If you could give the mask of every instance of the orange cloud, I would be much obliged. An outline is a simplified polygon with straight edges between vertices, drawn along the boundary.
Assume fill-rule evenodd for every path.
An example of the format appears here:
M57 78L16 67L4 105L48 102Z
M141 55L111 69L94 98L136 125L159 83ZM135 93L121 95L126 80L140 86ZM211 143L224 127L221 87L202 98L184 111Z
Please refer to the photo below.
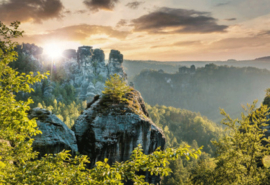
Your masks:
M126 38L129 33L129 32L120 31L116 30L109 26L93 25L83 24L79 24L81 25L77 25L69 26L65 27L54 30L51 30L44 34L28 35L24 36L21 40L25 42L33 42L42 43L48 41L46 40L71 41L77 41L82 42L88 38L95 35L105 35L111 38L124 39Z

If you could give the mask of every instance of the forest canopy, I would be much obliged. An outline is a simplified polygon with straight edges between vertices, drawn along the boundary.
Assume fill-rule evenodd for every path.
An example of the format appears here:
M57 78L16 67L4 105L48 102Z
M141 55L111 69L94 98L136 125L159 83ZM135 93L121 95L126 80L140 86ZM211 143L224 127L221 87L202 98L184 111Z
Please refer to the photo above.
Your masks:
M185 109L195 112L199 112L204 116L216 122L220 122L222 118L219 113L219 108L223 108L227 110L230 115L235 119L242 111L241 104L251 103L254 99L259 99L259 102L263 101L265 90L269 87L270 71L264 69L260 69L252 67L244 67L242 68L230 66L218 66L214 64L208 64L204 67L200 67L193 70L188 67L180 67L178 72L172 74L154 70L143 70L139 75L135 76L134 80L135 88L140 91L146 102L152 106L157 104L162 105Z

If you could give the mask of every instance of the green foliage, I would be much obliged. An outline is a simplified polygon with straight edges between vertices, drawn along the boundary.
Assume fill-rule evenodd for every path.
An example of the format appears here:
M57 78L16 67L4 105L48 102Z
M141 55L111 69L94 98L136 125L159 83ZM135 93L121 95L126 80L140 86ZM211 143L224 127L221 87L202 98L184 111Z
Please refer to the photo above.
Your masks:
M265 156L269 156L270 152L269 143L270 139L263 137L266 131L265 127L267 126L266 121L267 123L268 109L266 105L258 109L255 108L255 103L246 107L247 115L241 114L242 120L235 119L234 121L224 110L221 110L221 114L225 116L225 117L222 123L227 126L228 134L217 141L212 142L216 146L217 156L216 161L216 166L214 170L206 170L197 172L193 178L194 184L204 184L206 179L208 179L207 184L268 184L269 170L262 164L262 160Z
M202 154L196 159L187 160L183 157L179 158L175 161L171 162L169 166L172 171L173 171L170 175L163 178L162 180L162 184L167 185L189 185L193 184L191 180L190 176L199 170L196 169L200 168L207 167L207 169L213 169L215 166L214 160L210 158L209 155L204 152L202 152Z
M15 173L17 169L25 165L27 161L28 161L36 157L36 152L32 152L31 145L33 141L31 137L41 132L36 129L36 124L35 120L29 120L26 113L29 109L29 105L33 101L29 99L25 101L16 101L14 93L21 91L30 93L34 90L29 86L47 77L45 75L38 73L35 77L32 73L26 74L17 72L9 66L9 63L15 60L18 54L13 50L17 43L16 43L11 40L22 35L22 32L18 31L19 22L11 23L10 28L0 22L0 63L0 142L1 153L0 158L0 183L6 182L7 177L11 179L15 177Z
M176 108L172 107L161 106L157 105L155 106L145 105L153 122L163 129L166 137L166 145L169 147L179 146L182 142L186 142L190 145L196 144L198 146L204 146L204 151L208 153L213 154L214 147L211 144L211 140L219 138L223 133L223 129L215 123L209 120L205 117L203 117L199 114L183 109Z
M125 95L129 92L131 92L131 89L126 83L123 79L121 79L119 75L115 74L110 76L110 79L105 82L105 90L101 92L105 95L105 96L113 101L113 103L124 103L128 101L124 96Z
M54 114L61 120L70 128L74 125L75 121L80 115L82 111L86 108L87 103L86 101L80 102L79 101L77 102L74 101L69 104L66 104L62 102L57 102L56 98L55 100L54 98L53 104L47 104L43 101L42 103L38 103L38 107L49 110L50 111Z
M59 99L63 103L61 104L69 105L73 103L74 101L77 105L81 104L81 100L80 102L76 97L76 91L74 87L70 85L61 86L59 82L49 83L48 79L44 79L41 83L35 85L34 88L36 89L34 92L28 93L21 92L16 94L16 99L19 100L24 100L24 101L31 97L31 100L32 98L34 102L35 103L31 104L31 108L39 106L38 105L38 103L43 103L41 104L46 106L44 107L48 107L52 105L55 99ZM48 97L44 97L44 93L45 89L53 85L54 85L52 93L51 92L52 96ZM80 112L83 109L79 109Z
M204 165L212 169L214 168L215 164L211 158L215 149L213 145L211 144L211 140L218 139L223 133L223 129L211 121L197 113L182 109L171 107L161 106L157 105L155 106L145 105L149 113L150 117L159 127L163 129L166 139L166 147L172 147L181 146L187 143L195 150L199 148L198 146L204 146L202 155L197 159L187 160L183 158L180 158L173 162L169 166L173 172L162 180L162 184L167 185L177 185L192 184L190 177L194 172L198 168L200 168Z
M135 174L135 172L143 171L147 171L153 174L164 176L168 175L171 171L168 166L169 164L168 160L174 160L181 156L185 156L188 160L191 156L195 158L201 153L199 151L189 150L188 148L168 149L165 151L156 150L153 154L147 155L143 154L141 145L140 147L135 148L133 152L130 160L123 162L117 162L111 166L107 163L109 159L105 159L104 162L99 161L93 169L85 169L84 163L89 162L85 156L71 158L67 151L54 155L47 155L40 160L30 161L26 162L21 168L16 168L17 171L9 174L2 173L5 175L3 177L0 171L0 182L12 184L17 184L18 182L22 184L78 184L101 185L105 184L118 185L123 184L123 181L130 180L138 184L142 184L149 185L144 181L144 176ZM186 154L189 153L189 156Z

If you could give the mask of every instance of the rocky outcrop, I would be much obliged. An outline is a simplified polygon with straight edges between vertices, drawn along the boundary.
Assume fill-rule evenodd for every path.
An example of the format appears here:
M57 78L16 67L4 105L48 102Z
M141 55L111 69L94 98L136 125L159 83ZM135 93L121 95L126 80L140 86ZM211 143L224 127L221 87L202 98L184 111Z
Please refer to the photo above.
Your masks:
M111 50L111 54L110 52L108 67L109 71L109 75L118 74L124 78L127 79L127 76L123 69L122 62L123 64L123 56L119 51L115 50Z
M123 61L123 56L120 52L116 50L112 50L110 54L110 59L107 65L105 62L105 55L102 49L94 49L90 46L82 46L78 48L77 52L73 50L66 50L64 53L65 58L63 60L61 68L64 69L66 78L64 83L62 85L70 84L76 88L77 95L79 99L84 100L91 100L96 95L101 93L104 89L104 83L111 75L116 73L122 77L127 81L127 76L123 69L122 65Z
M95 162L103 160L108 157L110 165L116 161L124 161L129 159L134 148L141 144L145 154L150 154L158 147L164 150L165 140L163 132L151 121L145 108L144 102L139 92L134 89L132 92L126 95L131 103L119 103L111 102L104 96L96 96L92 102L88 104L88 108L80 115L72 129L75 133L78 145L78 149L81 154L88 155L91 161L88 167L91 168L95 165ZM147 181L157 183L160 179L157 177L153 178L152 176L148 176Z
M61 100L61 97L53 97L53 91L56 84L54 81L61 81L62 89L67 85L71 85L76 89L77 97L81 100L86 100L91 101L94 96L101 93L104 89L104 84L107 79L112 75L116 73L127 81L127 76L124 70L122 65L123 61L123 55L119 51L115 50L111 50L109 57L109 62L106 64L104 51L100 49L95 49L91 46L80 46L77 50L71 49L66 50L62 53L62 57L54 60L56 64L52 69L52 72L55 80L53 80L48 83L44 84L42 83L34 85L34 89L38 88L38 86L42 85L43 95L47 98L56 98L57 100ZM37 65L39 65L38 70L45 72L51 70L51 65L50 65L52 61L51 57L44 55L41 56L43 49L33 44L23 44L16 47L16 51L17 51L22 55L26 55L29 59L34 60ZM41 62L44 60L45 62Z
M35 118L36 118L38 127L42 132L43 133L35 136L34 137L33 148L34 150L39 152L39 157L43 156L50 153L55 154L60 152L64 150L70 150L72 154L75 154L78 150L77 144L76 142L76 138L73 131L68 128L62 121L49 111L44 109L39 108L35 108L30 110L28 115L30 119Z

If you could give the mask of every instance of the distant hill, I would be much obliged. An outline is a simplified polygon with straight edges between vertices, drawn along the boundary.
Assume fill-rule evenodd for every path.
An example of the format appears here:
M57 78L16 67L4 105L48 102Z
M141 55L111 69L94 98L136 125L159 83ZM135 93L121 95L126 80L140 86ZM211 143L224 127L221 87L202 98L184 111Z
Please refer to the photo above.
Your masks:
M219 113L219 108L223 108L233 116L238 115L242 111L241 104L252 103L253 100L258 99L261 103L265 95L265 90L270 87L270 71L265 69L260 69L252 67L245 67L241 68L237 67L222 66L218 66L214 64L208 64L204 67L200 67L196 69L185 67L181 67L178 72L172 74L155 70L145 70L135 77L134 80L135 88L139 90L147 103L151 105L156 105L156 104L175 107L190 110L195 112L199 112L203 115L215 121L220 121L222 118Z
M270 70L270 56L265 56L267 57L263 57L250 60L246 60L238 61L234 59L230 59L226 61L171 61L167 62L159 61L148 61L128 60L124 60L124 61L123 65L128 76L129 81L133 81L133 78L141 72L142 70L147 69L160 70L161 68L164 72L169 73L173 73L177 72L179 67L184 66L191 67L189 66L194 65L197 67L203 67L207 64L209 64L214 63L214 64L219 66L224 65L238 67L255 67L261 69L266 69Z
M270 63L270 56L265 56L267 57L256 58L255 61L269 61Z

